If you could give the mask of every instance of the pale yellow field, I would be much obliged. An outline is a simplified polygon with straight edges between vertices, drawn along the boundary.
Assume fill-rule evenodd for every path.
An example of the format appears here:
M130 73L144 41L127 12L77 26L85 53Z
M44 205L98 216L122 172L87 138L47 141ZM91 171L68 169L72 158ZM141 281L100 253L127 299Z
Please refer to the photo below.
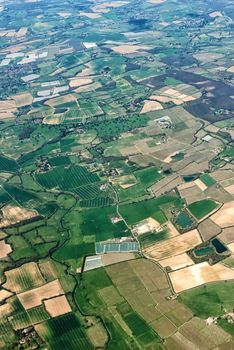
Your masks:
M63 104L69 102L77 102L77 100L75 96L71 94L67 94L67 95L56 97L52 99L47 100L45 103L45 104L50 106L51 107L55 107L61 104Z
M207 189L207 186L199 179L197 179L193 182L203 191Z
M11 245L6 243L4 240L1 240L0 243L0 259L5 258L9 255L7 254L10 254L12 250Z
M193 265L194 263L191 258L186 254L188 253L182 253L182 254L172 257L165 259L159 261L160 265L165 268L168 267L170 267L173 271L176 270L183 268L187 266Z
M49 299L57 296L65 294L60 284L59 280L55 280L53 281L48 283L43 285L43 286L18 294L18 297L20 301L25 309L28 309L41 305L44 299Z
M224 264L218 263L211 266L206 262L198 264L183 268L183 269L169 273L169 276L171 280L174 290L178 293L191 288L202 285L209 282L228 280L234 279L234 270L223 265Z
M149 256L155 259L160 260L178 255L183 253L193 248L202 242L199 234L197 230L195 229L175 237L174 237L164 241L157 243L150 247L145 249L144 252Z
M12 293L4 289L0 290L0 302L2 302L6 299L13 295Z
M10 100L4 100L0 101L0 112L3 113L13 113L17 112L17 109L16 104L14 100L8 99Z
M230 185L228 186L223 188L232 195L234 195L234 185Z
M144 105L140 113L142 114L143 113L147 113L153 111L162 110L163 108L163 107L159 102L155 101L146 100L144 103Z
M52 316L50 317L56 317L67 313L72 311L70 306L65 295L60 296L56 297L55 297L51 299L47 300L44 301L45 308L47 312Z
M84 86L85 85L91 84L93 81L92 79L88 78L72 78L69 83L69 85L71 88Z
M149 49L149 46L141 45L131 45L125 44L127 45L123 45L115 46L111 47L112 50L117 53L122 54L130 54L138 52L140 50L145 50Z
M6 205L6 206L2 208L2 212L3 218L0 222L0 228L3 228L22 221L30 219L34 217L38 216L38 215L37 211L33 210L26 209L21 207L9 205Z
M22 107L31 105L33 101L33 97L30 93L26 92L26 93L19 94L14 96L12 96L12 98L15 102L17 107Z
M223 228L231 226L234 226L234 201L232 201L227 203L226 203L215 213L211 216L211 220L213 221L219 226Z

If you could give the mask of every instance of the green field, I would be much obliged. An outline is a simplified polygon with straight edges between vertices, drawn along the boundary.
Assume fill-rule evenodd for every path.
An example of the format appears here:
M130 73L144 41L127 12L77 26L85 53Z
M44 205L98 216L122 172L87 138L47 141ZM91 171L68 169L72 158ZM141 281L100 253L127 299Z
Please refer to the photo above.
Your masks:
M188 206L188 208L191 213L195 218L199 220L205 217L206 216L218 207L218 203L217 203L210 199L206 199L196 202L193 203Z
M204 174L200 176L200 180L208 187L209 187L215 184L217 182L208 174Z

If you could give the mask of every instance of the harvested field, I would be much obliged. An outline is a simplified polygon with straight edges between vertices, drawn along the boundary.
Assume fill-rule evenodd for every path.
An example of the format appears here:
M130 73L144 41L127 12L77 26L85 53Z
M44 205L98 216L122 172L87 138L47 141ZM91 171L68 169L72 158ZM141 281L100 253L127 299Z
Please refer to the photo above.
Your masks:
M168 337L177 331L177 327L166 317L163 315L158 319L152 322L151 325L152 327L159 335L163 339Z
M151 188L153 192L156 196L159 196L165 193L169 192L173 189L179 185L183 182L181 178L181 177L176 174L174 174L166 177L154 184Z
M100 322L88 328L87 332L88 336L90 339L95 348L104 348L106 343L107 343L108 339L107 333L101 322Z
M11 112L13 113L18 111L17 110L16 104L14 100L4 100L0 101L0 112L5 112L3 113Z
M89 78L73 78L69 81L69 85L71 88L78 87L79 87L90 84L94 81L93 80Z
M198 230L200 233L202 237L203 241L207 241L213 237L214 237L220 233L221 233L221 228L217 225L211 220L209 218L201 222L198 226Z
M180 254L184 253L189 250L193 248L202 242L199 234L197 230L195 229L193 230L185 233L179 236L174 237L162 242L160 242L144 250L145 254L146 254L153 258L157 260L161 260L165 258L173 257Z
M17 107L22 107L31 105L33 101L33 97L30 93L26 92L28 93L17 94L19 95L12 96L12 98L15 102Z
M234 279L234 270L227 267L220 263L210 266L207 262L203 262L198 264L183 268L183 269L169 273L170 278L175 292L179 293L185 290L193 288L204 284L209 282L222 281Z
M44 299L48 299L52 298L56 296L63 295L64 293L59 281L60 280L57 280L50 282L42 286L20 294L18 294L18 297L25 309L28 309L41 305Z
M169 231L170 238L173 237L180 235L179 231L178 231L174 225L169 221L167 224L167 227Z
M30 262L25 264L18 268L16 268L12 270L6 271L5 274L7 280L3 287L11 291L16 293L20 293L32 288L34 288L42 285L46 282L45 281L39 269L37 264L33 262Z
M225 191L226 191L232 195L234 195L234 184L233 184L231 185L230 185L226 187L224 187Z
M207 186L199 179L197 179L193 182L203 191L206 190Z
M50 106L51 107L55 107L62 104L70 102L76 102L77 104L77 100L75 96L71 94L69 94L62 96L53 98L46 101L45 104Z
M186 254L188 253L182 253L182 254L159 261L160 265L165 268L168 267L172 270L177 270L194 264L193 260Z
M1 240L0 243L0 259L5 258L9 255L7 254L10 254L12 251L11 245L6 243L4 240Z
M234 201L230 201L232 202L225 203L216 213L211 216L211 220L216 224L221 227L223 228L231 226L234 226Z
M219 238L226 244L229 244L234 242L234 234L233 236L234 227L230 227L228 228L224 228L218 237Z
M194 185L193 186L183 189L181 189L179 190L180 196L186 200L187 205L188 205L194 202L194 201L198 201L202 200L206 198L205 194L203 192L197 184L195 184L195 181L190 183Z
M122 45L111 47L112 50L117 53L122 54L130 54L137 53L139 51L150 49L150 47L149 46L139 45L131 45L125 44L127 45Z
M44 301L45 308L47 312L52 316L50 317L56 317L67 313L72 311L70 306L65 295L60 296L56 297L55 297L51 299L47 300Z
M79 87L74 90L77 93L83 93L93 91L101 87L102 86L100 82L95 82L93 83Z
M144 103L144 105L140 113L141 113L141 114L150 112L160 110L164 109L163 108L163 107L159 102L155 101L146 100Z
M25 221L38 216L38 215L37 211L33 210L26 209L21 207L9 205L7 205L1 209L3 217L3 218L0 222L0 228L2 228L19 223L20 222Z
M0 292L0 303L2 302L8 298L13 295L12 293L4 289L1 289Z
M106 254L103 254L102 256L102 260L103 266L107 266L113 264L114 264L125 261L134 259L135 257L134 253L110 253Z

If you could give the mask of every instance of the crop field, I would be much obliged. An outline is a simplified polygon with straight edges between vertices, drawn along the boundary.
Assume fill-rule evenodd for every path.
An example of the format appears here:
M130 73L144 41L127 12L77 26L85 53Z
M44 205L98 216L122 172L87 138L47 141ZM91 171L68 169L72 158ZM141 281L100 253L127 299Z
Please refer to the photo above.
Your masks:
M189 205L188 208L191 213L195 218L199 220L210 214L212 212L218 207L218 203L217 203L212 200L208 199L205 199L198 202L195 202Z
M171 272L169 275L172 282L173 287L177 293L211 282L230 280L234 279L234 271L230 268L220 263L214 264L216 265L210 266L207 262L203 262L198 264L183 268L177 271Z
M57 167L49 172L37 174L36 179L41 186L49 189L58 188L65 190L70 190L74 188L99 181L98 175L88 172L87 169L79 166L75 166L68 169L61 167Z
M40 286L44 284L46 282L41 274L39 269L36 263L29 263L23 265L19 268L6 272L5 275L7 279L6 284L5 282L4 287L13 292L18 293L23 292L32 288L35 288Z
M69 314L59 318L46 321L40 324L35 327L39 335L49 343L51 349L56 349L62 345L65 349L68 343L71 350L77 350L78 348L83 349L91 350L92 347L85 334L82 328L78 319L75 314Z
M19 167L16 161L5 157L4 156L0 156L0 169L1 171L12 172L18 172L16 171L20 168Z

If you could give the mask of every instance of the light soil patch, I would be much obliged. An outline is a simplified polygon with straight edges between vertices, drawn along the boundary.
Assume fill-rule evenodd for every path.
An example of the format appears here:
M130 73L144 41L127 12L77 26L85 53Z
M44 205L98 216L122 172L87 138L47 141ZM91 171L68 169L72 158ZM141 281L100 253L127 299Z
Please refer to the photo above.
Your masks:
M233 255L234 253L234 243L231 243L227 245L228 249L232 252Z
M135 257L134 253L109 253L107 254L103 254L101 257L103 265L104 266L106 266L118 263L125 261L134 259Z
M77 93L83 93L93 91L101 87L102 86L101 83L97 82L96 82L86 85L83 86L75 89L74 91Z
M88 78L72 78L69 83L69 85L71 88L84 86L85 85L91 84L93 81L92 79Z
M205 242L221 233L221 228L217 225L211 220L209 218L201 222L198 226L198 230L200 233L202 237L202 238Z
M137 183L137 181L134 175L123 175L125 176L120 176L112 177L111 179L112 183L117 184L122 188L125 189L129 188L133 186Z
M11 100L4 100L0 101L0 112L6 112L4 113L11 112L13 113L17 111L16 103L15 101L10 99Z
M7 205L1 209L3 218L0 222L0 228L2 228L21 222L38 216L38 215L37 211L33 210L31 210L16 206Z
M165 2L167 0L148 0L146 1L153 4L157 4L155 5L160 4L161 4Z
M183 268L183 269L169 273L170 278L175 292L179 293L185 290L193 288L204 284L209 282L229 280L234 278L234 270L227 267L220 263L211 266L206 262L198 264Z
M159 222L154 219L150 217L146 219L141 221L135 225L133 227L132 232L138 236L149 232L154 232L158 230L161 226Z
M101 17L101 15L97 13L89 12L80 12L80 16L84 16L90 19L96 19Z
M223 228L231 226L234 226L234 201L230 201L232 202L225 203L216 213L211 216L211 220L217 224L219 226Z
M203 191L207 189L207 186L199 179L197 179L193 182Z
M211 13L208 15L212 18L221 17L223 16L221 12L219 11L215 11Z
M232 185L230 185L226 187L224 187L225 190L232 195L234 195L234 184Z
M164 241L157 243L154 245L145 249L144 252L151 257L157 260L162 260L162 259L171 257L184 253L200 244L202 241L200 236L197 230L195 229L178 236L174 237Z
M55 115L51 114L53 115L47 116L44 118L43 119L43 124L54 125L58 125L62 123L64 119L64 115L62 114L53 114Z
M58 15L62 17L63 18L67 18L72 15L71 14L70 12L69 12L58 12Z
M20 301L25 309L29 309L38 306L42 304L43 300L52 298L64 294L64 292L60 284L59 280L55 280L55 281L50 282L42 286L23 293L17 295Z
M221 234L217 237L220 238L225 244L229 244L234 242L234 237L233 233L234 231L234 227L231 227L223 229Z
M193 260L189 257L187 253L182 253L182 254L159 261L160 265L165 268L168 267L172 270L174 271L180 269L194 264Z
M140 113L141 113L141 114L150 112L159 110L163 110L163 107L159 102L155 101L146 100L144 103L144 105Z
M141 50L146 50L151 48L149 46L141 45L129 45L125 44L127 45L122 45L111 47L112 50L117 53L122 54L132 54L137 52Z
M52 316L50 317L56 317L67 313L72 311L72 310L69 304L65 295L63 295L47 300L45 300L44 303L46 311Z
M52 98L54 99L50 99L45 102L45 104L50 106L51 107L55 107L62 104L70 102L76 102L77 104L77 100L75 96L71 94L68 94L63 96Z
M18 268L13 269L5 272L6 279L6 283L2 286L5 288L15 293L20 293L25 291L31 288L39 287L45 283L45 281L36 263L32 262L23 265Z
M19 95L12 96L12 98L15 102L17 107L22 107L31 105L33 101L33 97L30 93L26 92L28 93L17 94Z
M9 255L7 254L10 254L12 251L11 245L6 243L4 240L1 240L0 243L0 259L5 258Z
M0 302L2 302L14 294L4 289L1 289L0 292ZM1 316L1 312L0 314Z

